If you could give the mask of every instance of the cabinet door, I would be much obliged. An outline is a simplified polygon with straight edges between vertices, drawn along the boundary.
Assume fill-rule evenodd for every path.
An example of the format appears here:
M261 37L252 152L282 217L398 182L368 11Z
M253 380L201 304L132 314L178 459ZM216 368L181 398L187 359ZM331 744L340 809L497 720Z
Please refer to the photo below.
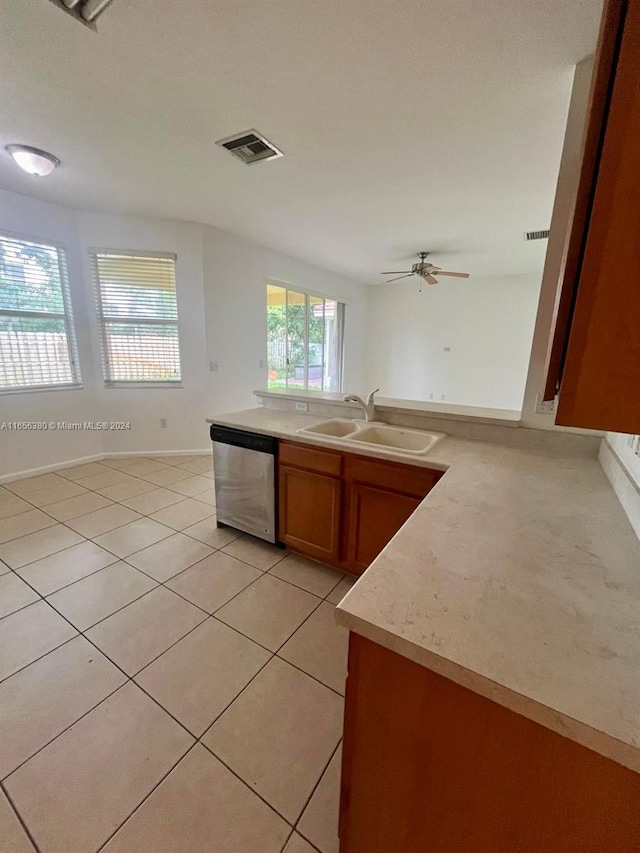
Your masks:
M340 531L341 497L341 481L333 477L287 466L279 465L279 538L287 547L326 562L335 563L338 558Z
M627 0L625 14L598 170L579 279L577 295L561 385L556 424L633 433L640 432L640 258L638 228L640 217L640 0Z
M349 485L349 513L348 528L346 532L347 552L347 561L350 568L362 571L368 567L409 517L421 502L422 498L391 491L372 485L355 482Z

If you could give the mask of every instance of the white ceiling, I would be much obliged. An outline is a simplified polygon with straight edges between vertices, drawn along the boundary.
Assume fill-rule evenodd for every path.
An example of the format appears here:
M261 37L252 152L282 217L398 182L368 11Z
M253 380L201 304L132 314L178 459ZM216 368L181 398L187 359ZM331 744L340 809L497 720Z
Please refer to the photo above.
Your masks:
M99 20L96 35L46 0L0 0L0 143L28 143L56 153L63 165L48 179L34 179L20 172L3 150L0 157L0 187L84 209L209 223L358 279L378 284L380 269L404 268L420 249L433 250L433 263L479 275L539 272L547 242L524 243L524 230L548 228L574 64L595 49L601 0L416 0L115 0ZM283 159L247 167L213 144L215 139L256 127L286 153Z

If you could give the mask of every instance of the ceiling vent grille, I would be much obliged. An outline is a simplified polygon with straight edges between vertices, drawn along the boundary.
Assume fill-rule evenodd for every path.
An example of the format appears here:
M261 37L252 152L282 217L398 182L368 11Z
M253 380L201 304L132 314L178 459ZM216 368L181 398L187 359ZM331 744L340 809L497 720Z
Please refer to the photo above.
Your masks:
M257 131L252 129L225 139L218 140L215 144L223 148L247 165L252 165L259 162L282 157L283 153Z
M51 0L54 4L68 13L77 20L92 29L96 30L96 20L113 0Z
M547 239L550 234L550 230L551 229L532 231L525 232L525 240L529 241L534 240Z

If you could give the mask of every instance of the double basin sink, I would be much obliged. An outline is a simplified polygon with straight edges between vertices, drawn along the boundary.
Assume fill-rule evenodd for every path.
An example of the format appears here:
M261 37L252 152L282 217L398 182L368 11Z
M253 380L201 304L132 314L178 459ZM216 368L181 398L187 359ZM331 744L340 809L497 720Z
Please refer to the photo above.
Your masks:
M446 436L445 434L405 428L376 423L343 419L329 419L297 430L298 434L331 438L343 441L349 444L354 443L365 444L413 455L424 455Z

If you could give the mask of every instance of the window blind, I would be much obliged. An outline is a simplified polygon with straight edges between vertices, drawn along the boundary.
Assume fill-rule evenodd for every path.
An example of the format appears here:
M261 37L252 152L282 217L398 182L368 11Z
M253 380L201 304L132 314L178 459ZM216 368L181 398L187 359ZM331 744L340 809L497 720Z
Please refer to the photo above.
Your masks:
M0 235L0 391L9 391L72 387L81 384L65 254L63 249L50 245Z
M92 251L91 258L99 326L101 330L102 355L105 383L111 385L133 383L179 383L181 378L175 274L175 255Z

